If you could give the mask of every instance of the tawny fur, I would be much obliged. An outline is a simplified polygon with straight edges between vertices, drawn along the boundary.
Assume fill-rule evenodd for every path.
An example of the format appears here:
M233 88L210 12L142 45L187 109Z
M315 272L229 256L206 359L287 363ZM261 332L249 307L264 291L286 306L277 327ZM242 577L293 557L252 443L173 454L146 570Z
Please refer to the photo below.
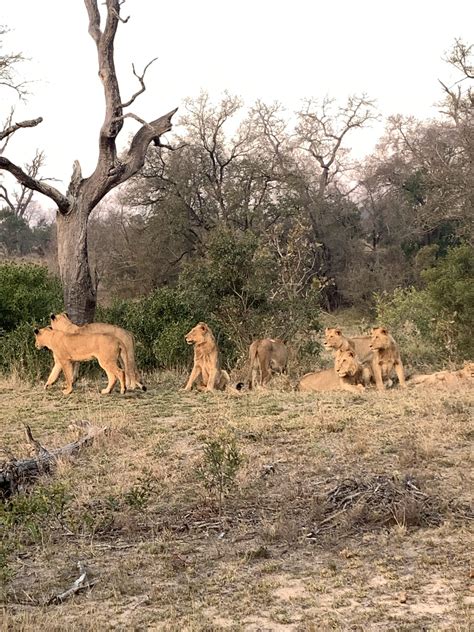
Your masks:
M194 346L194 358L193 367L185 388L187 391L191 390L194 383L198 381L198 389L207 391L220 390L224 390L231 380L228 373L220 368L219 354L217 345L211 329L206 323L200 322L186 335L185 339L187 343Z
M258 385L263 386L271 379L272 372L285 373L287 368L288 358L288 349L282 340L266 338L253 341L249 348L249 368L248 385L250 390Z
M35 346L39 349L46 347L52 351L55 363L45 385L45 389L55 383L62 369L66 381L65 394L70 394L73 389L73 362L87 361L95 358L107 374L108 382L107 387L101 391L104 395L111 392L118 379L120 383L120 393L124 393L126 389L124 372L118 365L119 354L124 351L123 345L116 337L105 334L92 333L88 334L67 333L59 331L55 331L50 327L46 327L39 330L35 328Z
M100 333L112 335L118 338L123 345L124 351L120 356L125 373L126 383L127 389L134 389L138 388L145 391L146 389L141 380L137 367L135 357L135 341L132 333L122 328L112 324L106 323L92 323L80 326L73 323L69 318L66 312L51 315L51 326L53 330L62 331L68 333L83 333L87 334L96 333Z

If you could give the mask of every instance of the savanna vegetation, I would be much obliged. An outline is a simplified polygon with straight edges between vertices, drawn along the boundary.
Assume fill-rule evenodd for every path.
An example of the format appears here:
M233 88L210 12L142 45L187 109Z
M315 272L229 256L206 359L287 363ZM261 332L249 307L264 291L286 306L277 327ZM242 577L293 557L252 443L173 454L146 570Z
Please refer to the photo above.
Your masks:
M467 630L472 591L467 546L471 525L469 472L472 435L472 388L387 390L383 392L304 394L291 390L300 374L332 362L320 344L322 327L339 325L349 334L366 333L373 324L385 324L397 340L407 372L454 367L474 358L473 135L472 48L457 40L445 61L459 71L456 87L441 86L438 118L427 121L391 116L375 151L359 163L350 158L351 135L379 116L367 95L353 95L340 105L328 97L304 99L298 112L287 113L282 105L259 102L249 106L228 93L219 99L204 92L186 101L165 146L160 140L174 113L158 118L144 150L134 155L135 140L118 160L115 143L125 115L118 88L105 96L115 107L115 118L106 115L100 156L92 179L83 178L77 163L66 197L41 179L42 152L20 171L3 156L14 132L40 124L40 119L15 124L13 111L0 134L0 169L16 173L21 187L11 191L0 179L0 422L5 469L25 454L24 424L49 449L70 441L69 422L84 419L106 430L94 443L29 484L22 483L0 503L0 601L5 629L94 630L112 629L215 630ZM78 322L94 319L120 325L135 335L138 366L147 376L148 392L100 397L97 372L90 368L70 397L41 387L52 365L50 352L34 348L33 330L73 302ZM269 390L207 394L182 392L192 357L183 337L199 320L209 323L216 337L224 364L235 382L245 376L248 344L263 335L281 338L290 345L290 375L272 379ZM14 74L22 55L0 55L0 85L24 97L24 86ZM57 223L42 219L31 195L33 189L45 194L58 205ZM87 568L89 587L64 601L53 598L75 582L79 560ZM120 3L107 0L113 30L118 27ZM97 27L94 0L86 0L91 24ZM74 304L78 277L87 292ZM107 59L102 59L103 78L113 74ZM81 243L73 242L74 226L80 227ZM92 29L98 49L103 34Z

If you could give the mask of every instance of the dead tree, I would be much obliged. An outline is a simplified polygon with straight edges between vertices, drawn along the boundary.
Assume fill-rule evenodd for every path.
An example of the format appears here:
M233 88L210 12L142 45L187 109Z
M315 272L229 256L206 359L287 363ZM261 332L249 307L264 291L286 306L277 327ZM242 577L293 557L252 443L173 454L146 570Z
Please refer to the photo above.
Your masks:
M29 175L21 168L0 154L0 169L8 171L24 186L45 195L54 201L57 207L57 233L59 270L63 288L65 308L75 324L82 324L93 320L96 304L96 288L89 265L87 236L88 220L92 211L108 192L126 181L140 170L144 163L147 149L151 143L161 147L160 137L171 129L171 121L176 109L150 122L146 122L131 112L123 113L146 89L144 79L148 64L141 75L132 69L140 84L139 90L126 101L122 101L114 61L114 40L119 22L127 22L119 16L123 0L106 0L105 24L101 30L101 18L97 0L84 0L89 18L89 33L97 46L99 74L103 86L106 104L104 121L100 130L98 159L94 172L89 177L83 178L79 161L74 162L72 177L65 194L54 187ZM142 125L133 138L128 148L119 159L116 141L127 117L136 119ZM0 142L23 127L30 127L41 123L42 118L11 125L0 134Z
M83 448L93 443L96 438L107 431L107 427L99 428L90 424L89 420L80 420L71 423L69 428L78 430L78 438L73 442L51 451L47 450L33 436L29 426L25 426L27 440L35 448L35 457L17 460L13 458L9 461L0 464L0 498L5 498L13 494L19 489L35 480L42 474L48 473L55 469L58 460L72 458Z

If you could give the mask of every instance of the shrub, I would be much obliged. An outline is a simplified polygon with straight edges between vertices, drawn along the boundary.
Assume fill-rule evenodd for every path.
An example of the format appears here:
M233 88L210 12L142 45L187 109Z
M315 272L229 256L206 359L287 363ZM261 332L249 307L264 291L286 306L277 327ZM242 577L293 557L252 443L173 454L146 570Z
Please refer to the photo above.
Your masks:
M219 324L196 306L191 306L188 300L179 290L168 288L160 288L142 299L118 301L109 308L98 310L97 320L117 324L134 333L136 342L137 362L143 370L152 370L158 368L174 368L188 366L192 355L184 339L185 334L200 320L204 320L210 324L218 340L221 351L226 357L232 357L233 353L232 345L222 334Z
M404 356L410 364L418 365L442 366L447 357L453 361L472 358L474 354L472 332L474 325L474 251L466 244L448 250L446 255L436 265L420 273L425 285L420 291L414 288L398 289L391 294L383 293L375 296L377 318L379 323L390 328L402 348Z
M0 328L4 331L11 331L22 323L39 323L44 322L52 311L60 311L63 305L61 286L58 279L52 276L44 266L28 263L6 263L0 265Z
M0 371L4 373L17 373L19 377L33 381L46 376L51 366L51 356L49 352L36 350L34 346L33 326L47 324L51 311L59 311L62 307L62 294L59 280L51 275L44 266L28 263L0 263Z
M292 286L282 284L281 263L263 242L250 232L240 232L220 227L211 234L204 257L184 265L180 280L180 287L187 302L205 314L208 320L219 324L224 339L232 340L238 352L245 353L252 340L262 337L279 337L285 340L293 339L296 333L305 333L319 329L320 290L317 285L297 290Z
M242 463L242 457L236 445L234 438L223 434L222 436L205 441L203 459L197 470L197 475L204 483L207 490L216 495L219 511L221 513L224 497L234 485L237 473Z

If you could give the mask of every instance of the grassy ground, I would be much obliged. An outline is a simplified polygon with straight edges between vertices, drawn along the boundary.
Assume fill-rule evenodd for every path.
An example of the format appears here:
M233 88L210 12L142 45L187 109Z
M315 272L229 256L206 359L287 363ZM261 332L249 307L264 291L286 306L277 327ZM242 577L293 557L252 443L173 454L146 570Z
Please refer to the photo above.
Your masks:
M100 396L97 384L82 382L70 397L63 397L59 387L49 392L11 380L0 382L2 446L18 457L28 454L22 424L27 422L46 448L61 446L73 437L67 426L75 418L110 427L109 434L79 455L74 463L61 463L56 476L42 479L26 496L17 497L4 513L0 570L4 630L214 630L468 630L470 600L469 532L470 456L472 391L419 390L311 395L290 392L282 381L269 391L243 395L186 393L179 389L185 376L162 374L152 379L148 393ZM204 485L214 471L203 449L213 438L235 448L243 459L220 507L217 486ZM78 576L77 561L82 559L95 586L60 605L44 605L50 596L67 589Z

